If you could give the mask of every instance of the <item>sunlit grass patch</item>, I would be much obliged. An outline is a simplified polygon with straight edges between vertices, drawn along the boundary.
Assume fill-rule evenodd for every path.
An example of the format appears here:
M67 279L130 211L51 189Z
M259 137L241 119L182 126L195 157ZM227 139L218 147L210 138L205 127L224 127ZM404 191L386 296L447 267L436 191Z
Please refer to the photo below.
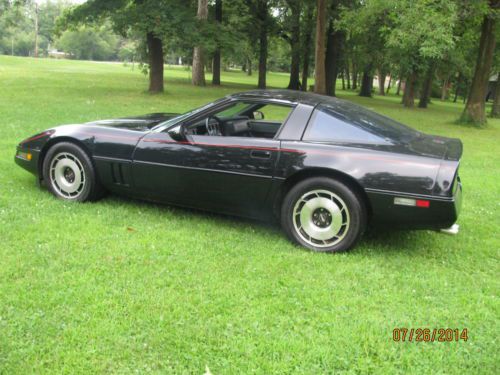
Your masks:
M0 373L203 373L208 365L212 374L281 373L494 373L497 367L498 295L500 156L498 143L500 120L490 120L488 129L480 130L454 125L463 106L435 99L428 109L402 109L397 96L362 98L351 92L338 91L339 96L378 111L425 132L461 138L465 146L460 171L465 191L460 234L454 237L428 231L368 233L353 252L334 256L307 252L291 244L276 225L129 200L112 195L93 204L71 204L56 199L35 184L35 178L14 164L15 145L24 138L54 125L155 112L183 112L229 93L253 88L257 79L240 72L223 72L223 87L192 88L187 69L166 69L166 93L158 95L147 94L147 78L129 65L0 57L0 332ZM439 343L396 343L391 340L394 327L469 328L469 342ZM273 87L287 87L287 75L270 73L267 81Z

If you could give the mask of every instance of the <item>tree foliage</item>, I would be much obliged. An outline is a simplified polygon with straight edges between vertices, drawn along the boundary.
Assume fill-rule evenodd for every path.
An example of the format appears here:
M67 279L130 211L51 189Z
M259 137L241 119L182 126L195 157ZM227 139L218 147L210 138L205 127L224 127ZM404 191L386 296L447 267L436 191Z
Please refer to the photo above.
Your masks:
M316 88L329 95L335 95L336 80L341 77L344 89L359 90L360 95L372 97L374 81L379 86L378 94L383 95L392 88L385 88L388 78L396 93L404 92L402 103L410 108L418 97L421 109L429 106L431 96L444 100L470 96L477 84L481 34L484 17L498 18L498 0L215 0L206 1L207 18L197 19L198 0L89 0L71 8L64 0L42 2L38 20L40 26L37 36L42 53L46 54L50 45L66 50L75 58L141 60L150 73L150 91L163 91L163 62L193 64L193 50L203 49L203 64L196 64L197 75L201 77L205 70L215 69L213 84L220 84L220 69L241 68L250 75L258 69L257 87L266 87L266 74L269 69L291 73L288 88L308 90L307 80L310 75L316 76ZM0 0L0 53L33 55L35 31L34 26L33 0ZM500 58L494 53L490 64L483 68L481 92L473 94L478 98L484 95L486 77L500 71ZM315 26L318 20L325 20L318 31ZM492 27L490 34L497 36L498 28Z

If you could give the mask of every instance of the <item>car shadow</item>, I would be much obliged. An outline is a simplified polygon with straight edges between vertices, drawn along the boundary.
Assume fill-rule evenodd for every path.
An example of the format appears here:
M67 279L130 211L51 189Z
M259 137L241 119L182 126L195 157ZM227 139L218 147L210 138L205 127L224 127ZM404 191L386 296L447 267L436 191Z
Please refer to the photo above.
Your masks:
M193 208L183 207L167 204L125 197L111 194L105 198L105 201L112 202L116 202L120 204L132 204L147 208L154 210L163 209L167 210L174 215L187 219L207 220L218 222L215 224L227 227L245 229L250 226L257 231L268 234L275 235L277 239L288 240L285 234L282 230L278 220L272 221L267 221L210 212ZM374 254L401 253L409 255L415 255L420 254L422 234L427 231L405 230L391 228L369 227L357 245L352 251L353 254ZM300 246L296 245L299 250Z
M383 253L383 254L392 253L404 254L411 256L419 256L423 254L423 245L422 236L427 235L432 235L432 231L420 230L409 230L393 228L369 227L358 244L361 251L366 250L370 252Z
M172 213L176 216L181 216L186 219L205 219L215 221L222 225L225 225L229 227L239 226L244 227L250 225L256 228L280 235L281 229L278 221L268 221L226 214L217 213L199 209L152 201L144 200L111 194L104 198L105 201L113 202L113 201L124 204L133 204L153 209L163 209Z

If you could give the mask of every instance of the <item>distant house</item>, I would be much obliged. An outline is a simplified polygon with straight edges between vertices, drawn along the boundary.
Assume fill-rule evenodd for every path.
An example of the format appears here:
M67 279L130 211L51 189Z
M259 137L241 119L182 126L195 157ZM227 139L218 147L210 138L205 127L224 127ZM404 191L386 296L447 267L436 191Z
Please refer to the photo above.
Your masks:
M498 78L499 74L497 72L497 74L490 76L490 78L488 84L488 89L486 99L487 100L485 101L494 100L495 96L495 92L498 82Z
M61 59L64 58L70 58L71 56L71 54L66 52L58 51L57 49L53 49L48 51L48 57L51 58Z

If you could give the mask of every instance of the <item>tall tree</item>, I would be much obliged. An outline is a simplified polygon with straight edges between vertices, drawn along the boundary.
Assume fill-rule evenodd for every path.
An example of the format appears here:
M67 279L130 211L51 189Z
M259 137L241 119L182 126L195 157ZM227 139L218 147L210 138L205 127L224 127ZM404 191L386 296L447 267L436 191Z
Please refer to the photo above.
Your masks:
M461 117L461 121L471 123L480 126L486 124L485 101L489 78L493 61L496 41L495 38L496 18L500 4L500 0L489 0L489 9L484 17L481 29L481 34L477 59L474 75L467 100L467 104Z
M314 91L319 94L326 94L326 82L325 59L326 55L325 46L326 20L326 0L317 0L316 30L315 64L315 80Z
M385 96L385 88L386 72L383 67L379 67L377 72L378 78L379 91L379 95Z
M153 32L147 32L147 49L149 61L149 91L153 93L158 93L164 91L164 59L163 44L161 39L156 36Z
M411 69L410 72L405 81L402 102L403 105L408 108L412 108L414 107L417 82L418 77L415 69Z
M268 47L268 21L269 17L268 2L267 0L257 0L257 10L256 14L258 19L259 31L259 54L258 77L258 88L265 89L267 85L266 83L267 69Z
M200 86L205 86L206 84L204 67L205 67L204 47L201 44L194 47L193 55L192 74L192 81L193 85ZM205 22L208 17L208 0L198 0L197 19L201 22Z
M426 76L426 70L432 60L442 59L444 55L455 46L455 40L453 32L457 17L457 6L455 1L447 0L426 1L416 2L412 0L400 0L395 2L390 10L393 24L388 34L387 42L391 58L399 63L403 73L406 78L405 89L402 104L407 107L414 107L416 88L418 87L420 78Z
M221 85L220 75L221 77L221 49L220 44L217 44L213 59L213 72L212 85ZM222 0L215 0L215 21L220 25L222 22Z
M266 89L267 62L268 58L268 37L269 31L274 20L269 14L270 8L270 0L245 0L246 7L251 21L248 25L249 29L248 28L249 39L253 40L255 38L255 34L257 31L258 51L258 88L262 89Z
M422 88L420 94L420 98L418 106L420 108L427 108L428 105L430 101L431 92L432 88L432 83L434 78L435 70L435 64L434 62L430 62L424 79Z
M387 53L387 35L392 26L393 20L389 15L394 5L392 0L372 0L370 1L360 1L351 3L349 7L343 7L339 24L339 28L345 31L349 39L346 43L348 52L351 58L353 69L353 88L358 87L358 71L362 72L360 96L372 97L372 93L374 73L375 67L380 67L386 65Z
M302 35L303 42L302 45L303 56L302 54L302 77L301 88L304 92L308 90L308 85L309 67L311 50L312 50L311 46L313 37L314 19L314 7L312 2L306 3L306 9L304 19L304 25Z
M366 64L366 65L362 75L361 86L359 95L361 96L368 97L372 97L373 81L373 64L371 63Z
M325 66L325 83L326 87L325 90L327 95L332 96L336 96L336 82L340 67L344 37L344 31L335 27L335 23L339 16L339 10L340 0L334 0L331 4L329 15L329 22L327 34Z
M290 80L289 79L288 89L297 90L300 88L300 55L301 51L300 47L300 26L301 4L301 0L287 0L286 3L287 3L291 13L290 18L290 36L289 40L291 49Z
M142 37L146 48L147 56L144 61L148 62L149 78L149 91L154 93L163 91L164 49L164 39L179 37L191 40L192 36L188 32L191 28L193 18L189 4L181 0L87 0L86 2L73 8L58 20L59 29L70 28L80 24L91 24L100 23L104 20L109 19L113 26L114 30L124 35L132 31ZM187 31L180 36L179 30Z

